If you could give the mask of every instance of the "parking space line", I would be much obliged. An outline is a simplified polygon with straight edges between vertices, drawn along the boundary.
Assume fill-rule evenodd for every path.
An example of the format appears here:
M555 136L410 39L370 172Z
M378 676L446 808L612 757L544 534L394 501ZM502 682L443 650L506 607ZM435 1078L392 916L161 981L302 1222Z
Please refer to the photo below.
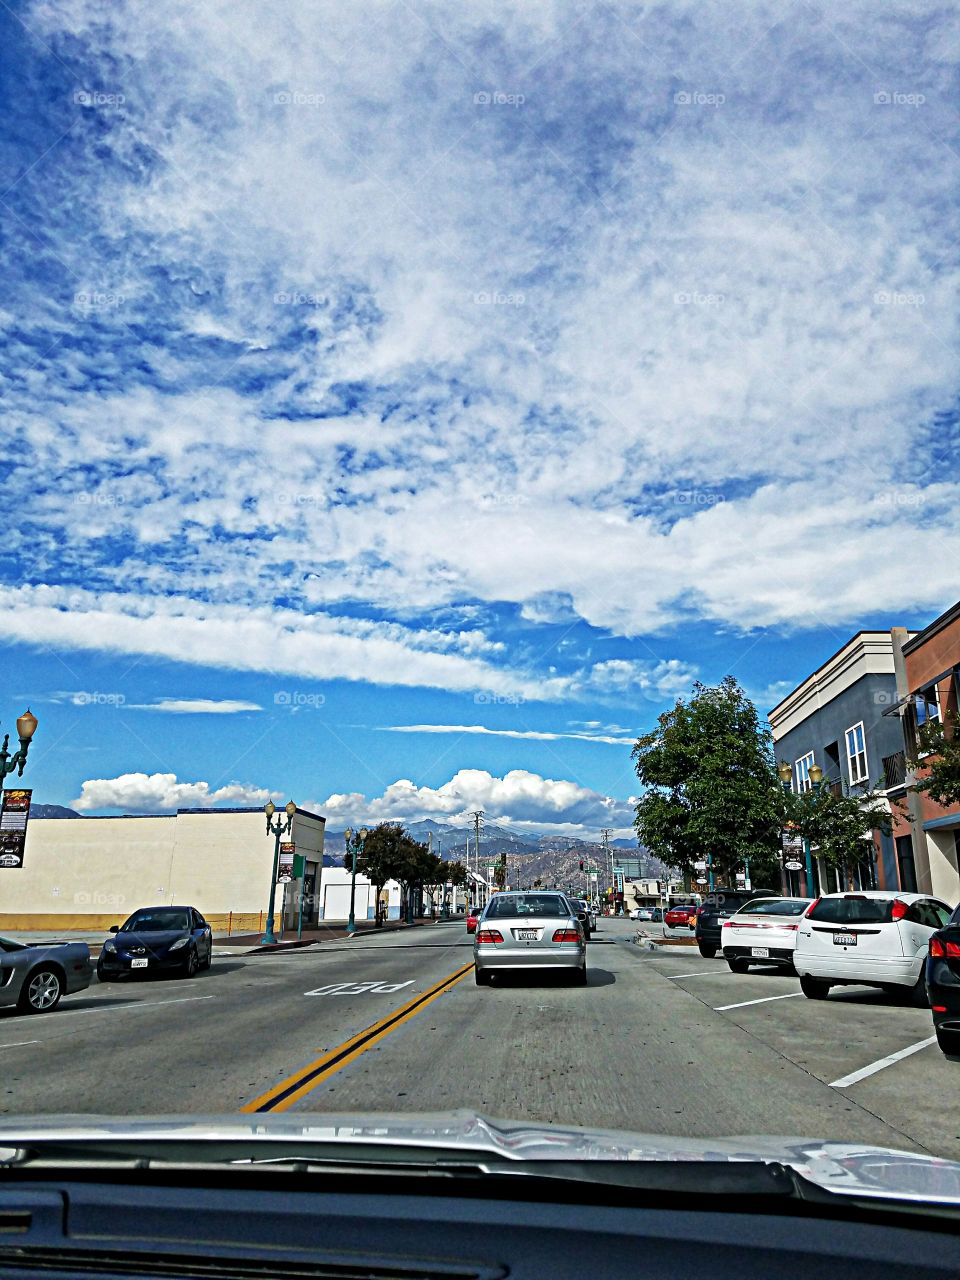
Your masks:
M850 1086L903 1059L928 1047L936 1042L936 1034L874 1062L837 1080L830 1082L830 1087L843 1088Z
M725 970L718 966L714 969L709 971L698 971L693 973L689 973L672 975L663 975L671 979L676 979L719 974L726 976L731 972L729 970Z
M25 1045L32 1045L40 1043L42 1042L38 1040L26 1040L28 1041L14 1042L0 1045L0 1049L4 1049L12 1047L17 1047Z
M69 1015L86 1014L97 1012L119 1012L131 1009L141 1009L188 1002L193 1002L217 998L214 994L204 996L188 997L160 1001L142 1002L133 1000L127 1001L120 1005L106 1005L102 1008L90 1007L79 1009L66 1009L58 1011L58 1018Z
M802 992L793 992L780 995L765 997L727 1005L715 1008L714 1011L725 1011L788 998L794 998L802 995Z

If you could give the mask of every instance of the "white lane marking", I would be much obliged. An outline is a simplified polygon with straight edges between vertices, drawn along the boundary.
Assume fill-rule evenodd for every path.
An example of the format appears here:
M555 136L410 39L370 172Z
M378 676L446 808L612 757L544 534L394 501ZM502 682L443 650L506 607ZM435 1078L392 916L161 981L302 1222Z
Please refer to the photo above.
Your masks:
M179 998L169 1000L146 1002L128 1001L121 1005L112 1005L101 1008L67 1009L58 1012L58 1017L81 1014L87 1014L97 1012L120 1012L135 1009L136 1010L180 1003L200 1001L216 998L213 994L203 996Z
M793 998L801 996L803 992L794 992L786 994L761 998L727 1005L715 1008L714 1011L724 1011L789 998Z
M864 1067L830 1083L830 1087L843 1088L850 1086L887 1067L935 1043L937 1039L935 1035L873 1062Z
M12 1047L18 1047L24 1045L32 1045L42 1042L38 1040L26 1040L28 1041L14 1042L0 1045L0 1049L4 1049Z
M718 974L725 975L729 974L730 970L725 970L718 966L714 969L709 971L699 971L692 973L688 973L673 975L664 975L672 979L676 979L700 976L705 976Z
M358 983L343 982L324 986L304 993L304 996L333 995L383 994L393 993L413 984L414 979L399 983L387 983L377 980Z

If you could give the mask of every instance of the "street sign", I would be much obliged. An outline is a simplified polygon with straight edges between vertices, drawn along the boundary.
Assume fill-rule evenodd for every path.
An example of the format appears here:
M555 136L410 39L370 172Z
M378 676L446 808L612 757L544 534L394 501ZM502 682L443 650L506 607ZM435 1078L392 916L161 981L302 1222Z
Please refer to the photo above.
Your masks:
M802 847L802 837L798 835L786 834L783 835L783 846L784 850L793 849L798 849Z
M786 870L793 871L799 871L803 869L803 863L795 860L791 860L784 863L784 865Z
M295 843L281 843L279 854L277 883L290 883L294 877Z
M26 832L32 794L31 789L13 789L3 791L2 807L0 805L0 867L9 868L21 868L23 864Z

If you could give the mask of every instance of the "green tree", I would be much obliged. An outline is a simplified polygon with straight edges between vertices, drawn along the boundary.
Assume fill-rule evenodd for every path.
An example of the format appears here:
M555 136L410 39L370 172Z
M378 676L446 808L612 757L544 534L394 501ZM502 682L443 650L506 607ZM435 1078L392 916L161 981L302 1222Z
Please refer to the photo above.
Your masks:
M960 735L957 731L958 723L956 715L947 715L944 720L929 720L918 729L918 743L921 759L909 761L913 772L921 771L921 776L916 777L915 786L917 790L926 792L941 805L946 806L960 804Z
M774 769L769 731L761 727L756 708L731 675L714 688L697 682L689 702L679 699L673 709L660 715L656 729L640 737L632 751L638 778L645 789L636 807L635 827L639 841L666 864L689 875L698 861L708 860L719 881L733 885L737 871L748 863L754 884L778 875L778 854L781 825L778 781Z
M783 802L783 821L790 824L809 841L812 851L818 859L841 872L844 885L849 887L852 871L869 853L868 842L872 829L878 829L889 835L892 829L891 814L882 796L874 789L837 795L827 786L801 793L785 795Z
M390 879L398 879L398 871L402 863L406 838L402 825L384 822L369 831L358 859L357 870L367 877L375 887L376 899L375 919L377 927L381 926L380 898L384 886Z

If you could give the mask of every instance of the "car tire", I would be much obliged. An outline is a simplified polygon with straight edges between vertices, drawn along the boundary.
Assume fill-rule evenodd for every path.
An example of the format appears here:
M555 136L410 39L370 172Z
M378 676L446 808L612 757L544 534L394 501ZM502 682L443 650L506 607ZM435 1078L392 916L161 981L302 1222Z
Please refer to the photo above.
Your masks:
M200 964L198 954L195 948L191 947L189 951L187 959L184 966L184 977L188 979L193 978L200 968Z
M916 984L909 988L901 988L901 997L905 1003L917 1008L929 1008L929 1001L926 989L924 973L922 969Z
M28 1014L36 1014L52 1011L59 1003L64 991L64 979L59 971L50 967L39 967L28 974L20 993L17 1004L19 1011Z
M112 981L112 975L107 974L98 961L96 969L97 978L100 983L104 983Z
M585 965L573 971L571 979L571 985L578 986L587 986L587 970Z
M727 963L730 971L739 974L744 974L748 972L749 968L749 962L741 958L728 958Z
M206 959L202 962L200 966L203 970L208 971L212 965L212 947L207 955Z
M491 977L489 971L478 968L475 968L475 981L477 986L483 986L490 985Z
M938 1046L945 1055L955 1056L960 1055L960 1032L938 1028L935 1028Z
M716 957L718 949L717 947L703 942L698 942L698 949L701 956L705 958L711 959Z
M801 992L809 999L827 999L831 984L827 981L808 975L800 975Z

